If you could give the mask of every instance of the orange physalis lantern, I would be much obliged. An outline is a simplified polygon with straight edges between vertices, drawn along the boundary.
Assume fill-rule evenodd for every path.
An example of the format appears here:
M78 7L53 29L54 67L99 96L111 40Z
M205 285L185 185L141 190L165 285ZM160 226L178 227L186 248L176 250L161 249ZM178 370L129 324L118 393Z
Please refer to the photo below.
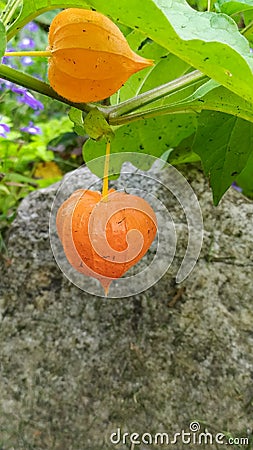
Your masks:
M106 198L99 192L81 189L74 192L59 208L56 221L57 231L63 246L65 254L70 264L78 271L86 275L98 279L102 285L106 294L113 279L120 278L127 270L138 262L146 253L155 237L157 229L156 215L151 207L143 198L118 191L110 190Z
M141 57L131 50L126 39L119 29L110 19L98 12L89 10L70 8L62 11L53 19L49 31L49 48L51 55L49 62L48 78L51 86L58 94L74 102L95 102L109 97L121 87L132 74L153 64L152 61Z

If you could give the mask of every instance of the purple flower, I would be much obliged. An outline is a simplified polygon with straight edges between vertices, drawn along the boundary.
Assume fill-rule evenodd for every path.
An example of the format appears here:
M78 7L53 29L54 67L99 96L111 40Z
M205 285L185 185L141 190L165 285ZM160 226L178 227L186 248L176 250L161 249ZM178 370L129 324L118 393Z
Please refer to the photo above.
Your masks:
M23 28L26 29L31 32L37 32L39 28L37 24L36 23L32 21L32 22L29 23Z
M242 192L243 190L241 187L236 184L236 182L233 182L232 185L233 188L239 192Z
M2 90L6 88L11 89L13 85L13 83L7 80L1 79L0 80L0 90Z
M8 65L9 59L8 57L4 56L2 58L2 64Z
M5 138L7 137L6 133L10 132L10 127L7 125L3 123L0 123L0 136Z
M22 87L16 86L18 85L13 85L11 88L12 92L19 94L24 94L26 93L26 89Z
M18 67L14 64L12 64L13 58L14 57L10 57L4 56L2 58L2 64L8 65L8 66L13 68L17 68ZM11 47L9 48L7 48L6 51L10 52L15 51L15 49Z
M19 43L19 48L23 50L32 49L34 49L35 45L35 43L33 39L29 37L24 37Z
M31 107L32 109L37 110L43 110L44 108L43 104L33 96L30 92L26 91L22 93L24 95L20 96L17 96L17 100L22 103L24 103Z
M22 65L27 66L29 66L33 64L33 61L31 57L29 56L25 56L21 58Z
M40 128L34 125L33 122L29 122L29 126L20 128L21 131L26 132L32 135L42 134L40 133L42 133Z

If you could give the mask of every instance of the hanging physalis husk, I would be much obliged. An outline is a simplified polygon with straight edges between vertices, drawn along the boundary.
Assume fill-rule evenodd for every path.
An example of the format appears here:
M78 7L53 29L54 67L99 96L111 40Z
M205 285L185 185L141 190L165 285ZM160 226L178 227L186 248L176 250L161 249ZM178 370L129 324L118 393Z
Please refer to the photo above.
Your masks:
M153 61L141 57L131 50L126 39L119 29L110 19L98 12L89 10L70 8L62 11L53 19L49 31L49 48L52 55L49 59L48 79L52 88L60 95L74 102L92 102L101 100L110 96L120 88L132 74L153 64Z
M86 190L76 190L59 208L56 222L58 234L62 243L66 257L74 268L85 275L93 277L99 280L107 295L111 282L121 277L127 270L138 262L145 254L149 248L156 234L157 224L155 213L149 204L142 198L122 192L110 190L104 198L100 192Z

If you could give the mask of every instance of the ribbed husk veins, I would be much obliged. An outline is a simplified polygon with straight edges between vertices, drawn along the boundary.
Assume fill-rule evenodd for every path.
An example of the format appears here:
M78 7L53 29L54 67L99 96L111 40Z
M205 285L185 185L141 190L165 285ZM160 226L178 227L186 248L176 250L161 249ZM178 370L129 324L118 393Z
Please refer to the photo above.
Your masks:
M113 279L120 278L127 270L138 262L146 253L155 237L157 229L156 215L150 205L142 198L122 192L110 190L107 197L103 199L100 192L85 190L77 190L62 204L58 211L56 220L57 230L69 263L78 271L85 275L98 279L106 291Z
M49 58L48 78L52 88L60 95L74 102L92 102L101 100L110 96L120 88L132 74L153 64L152 61L141 57L131 50L126 39L117 26L105 16L95 11L71 8L62 11L53 19L49 31L49 49L53 55Z

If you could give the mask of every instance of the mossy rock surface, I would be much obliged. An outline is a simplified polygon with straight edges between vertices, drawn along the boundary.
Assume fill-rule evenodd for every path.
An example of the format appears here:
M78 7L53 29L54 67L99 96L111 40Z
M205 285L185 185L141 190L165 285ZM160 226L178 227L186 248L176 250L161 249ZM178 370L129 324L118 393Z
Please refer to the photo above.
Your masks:
M187 432L192 421L199 421L202 432L206 429L215 436L217 432L228 432L233 436L245 437L253 428L252 408L253 404L253 278L253 203L231 188L216 209L212 204L211 192L199 169L194 167L185 172L200 201L205 229L202 252L193 272L181 285L176 285L173 270L147 291L129 298L115 299L95 297L80 290L66 279L55 262L50 246L48 231L48 224L51 207L58 185L32 193L22 202L10 233L8 245L9 261L1 259L2 273L0 284L1 339L0 406L0 448L7 450L13 449L54 450L95 450L131 448L131 443L115 445L110 441L111 434L120 428L122 432L151 433L166 432L171 436L183 429ZM185 223L175 200L169 199L169 206L178 231L180 246L176 257L180 260L188 238L184 231ZM161 447L146 442L134 447L143 450L154 450ZM181 441L164 447L173 450L183 450ZM83 169L82 176L90 177L88 169ZM191 443L188 448L197 448Z

